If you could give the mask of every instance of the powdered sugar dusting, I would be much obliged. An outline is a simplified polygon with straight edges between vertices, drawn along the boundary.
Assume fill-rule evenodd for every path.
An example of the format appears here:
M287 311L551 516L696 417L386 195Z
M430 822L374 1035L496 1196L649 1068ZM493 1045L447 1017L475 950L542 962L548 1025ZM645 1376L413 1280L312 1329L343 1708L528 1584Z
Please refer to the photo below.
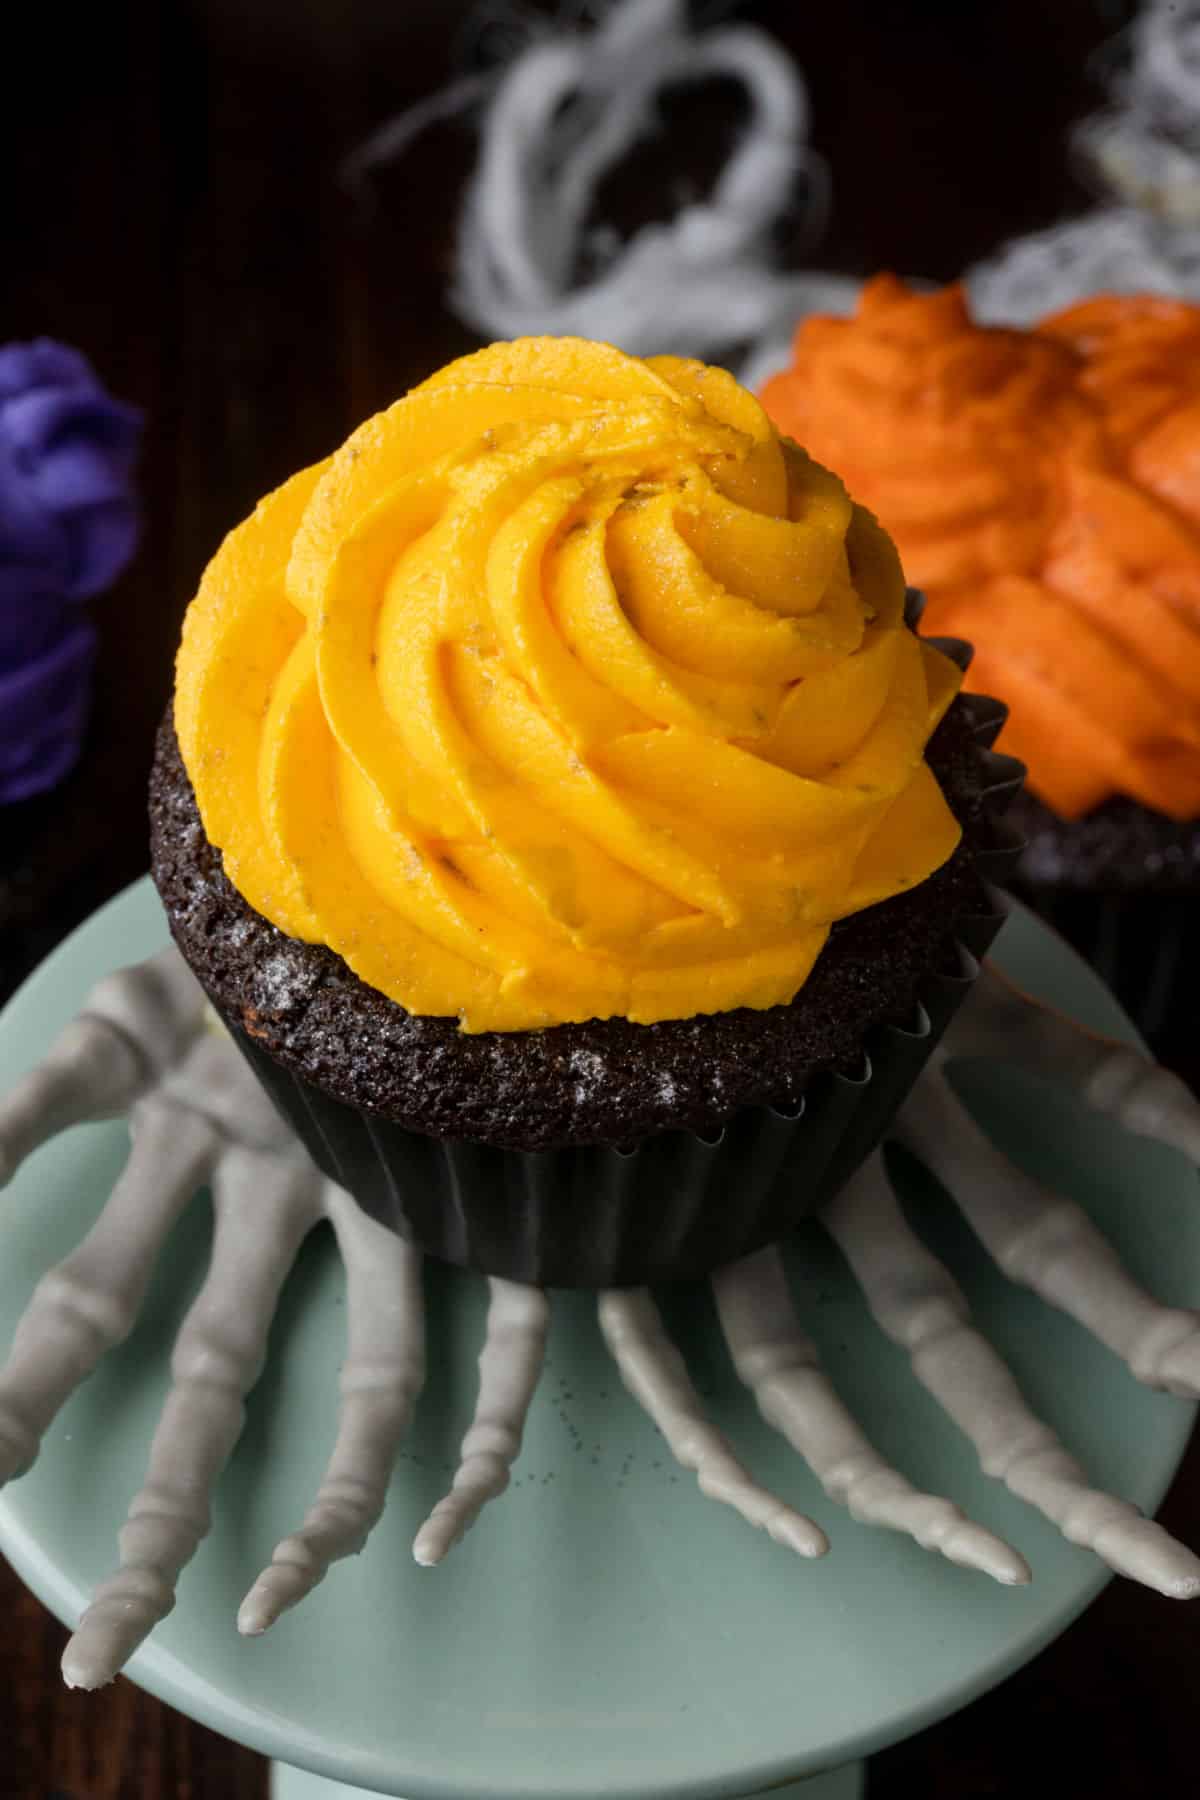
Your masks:
M585 1104L601 1089L606 1073L605 1061L598 1053L584 1048L576 1048L571 1053L569 1061L570 1073L575 1076L574 1099L577 1106Z
M315 985L315 974L297 965L297 960L286 953L276 953L264 961L255 972L254 983L258 1005L265 1010L283 1012L306 999Z

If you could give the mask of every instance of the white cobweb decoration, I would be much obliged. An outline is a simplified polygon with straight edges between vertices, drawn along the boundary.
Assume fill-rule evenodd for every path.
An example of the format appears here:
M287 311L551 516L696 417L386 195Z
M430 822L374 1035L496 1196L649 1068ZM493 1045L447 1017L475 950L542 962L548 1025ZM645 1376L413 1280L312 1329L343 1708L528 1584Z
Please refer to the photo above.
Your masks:
M1169 297L1200 300L1200 230L1183 232L1134 207L1110 207L1013 241L968 272L967 285L975 317L986 323L1023 326L1097 293L1154 293Z
M1076 126L1070 141L1086 173L1103 196L1103 203L1082 215L1011 241L966 272L972 311L984 323L1025 326L1050 313L1096 293L1151 293L1200 301L1200 0L1147 0L1127 29L1108 49L1110 106ZM754 388L789 361L790 332L777 328L758 340L738 373ZM821 310L846 313L853 307L857 284L846 282L841 298Z
M1081 123L1072 135L1078 154L1105 190L1184 229L1200 229L1200 0L1148 0L1116 45L1116 67L1109 84L1113 105Z
M786 51L761 30L744 23L703 30L689 20L686 0L598 0L593 6L564 8L556 22L524 23L511 59L491 77L468 77L380 128L349 160L346 173L353 181L402 154L415 134L436 118L482 109L480 155L464 201L450 302L461 318L492 338L542 334L600 338L638 355L662 351L703 356L775 331L808 311L844 307L858 284L825 272L782 274L772 239L784 217L796 218L801 241L818 235L826 209L826 171L809 143L810 113L804 77ZM605 176L652 145L658 102L668 89L717 79L738 83L749 107L747 122L709 193L621 241L593 218L594 201ZM585 262L596 272L579 278Z
M1109 82L1112 105L1077 126L1071 139L1084 167L1107 202L1074 219L1013 241L969 272L968 286L975 311L984 321L1021 325L1097 292L1148 292L1200 301L1200 0L1148 0L1112 50L1115 66Z
M686 0L575 0L548 20L506 0L495 0L477 16L501 43L501 59L491 70L467 75L378 129L348 160L345 173L355 183L404 153L414 137L439 117L479 114L480 154L463 203L450 304L484 336L576 335L609 341L636 355L663 351L732 360L751 389L787 363L796 322L811 312L848 313L856 302L859 281L827 270L781 270L777 240L787 219L791 248L820 239L829 207L830 174L811 145L807 86L795 59L765 32L744 22L705 28L690 21ZM984 322L1021 325L1095 292L1145 292L1200 298L1200 0L1147 0L1127 30L1104 50L1111 104L1075 128L1071 144L1105 200L1092 211L1006 244L966 273L973 307ZM652 153L659 101L668 89L719 78L739 84L747 100L749 118L709 193L622 240L594 212L601 184L621 164Z

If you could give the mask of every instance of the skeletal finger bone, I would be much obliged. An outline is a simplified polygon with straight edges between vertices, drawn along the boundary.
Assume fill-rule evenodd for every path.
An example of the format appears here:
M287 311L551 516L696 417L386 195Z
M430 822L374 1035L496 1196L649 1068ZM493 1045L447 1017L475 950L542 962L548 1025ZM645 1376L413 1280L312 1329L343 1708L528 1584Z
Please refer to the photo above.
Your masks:
M798 1325L780 1254L772 1247L719 1272L712 1281L721 1323L738 1375L754 1395L764 1417L808 1463L830 1497L846 1507L857 1521L907 1533L925 1548L937 1550L950 1561L986 1572L1007 1585L1027 1582L1031 1575L1026 1561L999 1537L971 1521L952 1501L919 1491L880 1456L839 1398L819 1364L817 1347Z
M0 1097L0 1187L4 1186L28 1155L51 1137L84 1120L100 1118L122 1111L144 1088L148 1078L146 1066L133 1046L106 1022L83 1013L66 1027L45 1059L28 1073L7 1096Z
M543 1291L496 1278L489 1282L491 1296L484 1345L479 1358L480 1381L475 1415L461 1446L460 1461L449 1493L439 1501L417 1534L413 1547L414 1559L423 1566L437 1565L472 1525L486 1503L504 1491L520 1448L527 1414L543 1366L550 1307Z
M652 1299L644 1289L603 1292L599 1302L599 1320L604 1337L626 1387L659 1428L678 1463L694 1471L702 1492L733 1507L750 1523L766 1530L771 1538L808 1557L823 1555L830 1547L821 1527L755 1483L733 1454L724 1436L707 1420L681 1354L666 1333Z
M6 1097L0 1097L0 1188L28 1155L49 1138L79 1122L110 1116L127 1108L177 1056L183 1044L199 1026L203 1008L203 994L176 950L172 946L145 962L107 976L93 989L79 1015L64 1029L44 1060Z
M217 1219L210 1270L180 1332L172 1358L173 1384L153 1440L145 1484L134 1500L119 1538L120 1568L98 1590L63 1654L62 1669L68 1686L93 1688L110 1681L156 1623L172 1609L177 1577L210 1525L210 1493L242 1429L245 1396L260 1372L281 1288L305 1235L320 1216L320 1179L300 1151L289 1157L229 1149L213 1175Z
M249 1149L295 1153L295 1137L221 1026L217 1031L202 1030L189 1042L178 1062L166 1073L155 1091L159 1095L202 1114L230 1141Z
M1050 1192L1014 1165L989 1141L939 1070L929 1070L900 1113L894 1134L910 1147L946 1187L998 1266L1009 1276L1076 1320L1125 1361L1140 1381L1188 1397L1200 1395L1200 1314L1161 1305L1127 1273L1116 1253L1079 1205Z
M206 1003L202 989L173 944L148 959L105 976L92 990L85 1003L84 1014L103 1019L135 1045L153 1073L160 1075L176 1063L186 1043L201 1029Z
M971 994L948 1029L941 1054L956 1059L988 1056L1015 1062L1031 1072L1069 1083L1086 1104L1133 1132L1175 1148L1200 1164L1200 1104L1181 1080L1136 1049L1093 1032L1023 992L986 962Z
M1089 1066L1081 1055L1077 1067L1085 1078L1080 1089L1083 1100L1097 1111L1110 1115L1129 1130L1177 1149L1200 1164L1200 1104L1180 1078L1127 1045L1114 1044L1095 1051Z
M238 1630L245 1635L259 1635L322 1580L332 1562L360 1551L383 1510L395 1458L425 1379L425 1341L420 1252L360 1210L344 1191L326 1182L323 1209L333 1225L346 1272L348 1325L347 1355L342 1370L339 1428L333 1453L314 1502L298 1531L278 1543L270 1567L259 1576L238 1610Z
M0 1484L29 1468L34 1459L42 1436L66 1399L94 1369L105 1351L125 1339L137 1318L155 1262L171 1229L213 1164L220 1144L208 1122L177 1108L147 1102L140 1112L129 1159L99 1219L73 1253L46 1274L36 1288L17 1329L8 1361L0 1373Z
M1174 1598L1200 1594L1200 1560L1127 1502L1097 1491L1048 1425L1030 1410L1006 1365L971 1324L965 1296L941 1266L911 1232L890 1189L879 1152L875 1153L828 1207L822 1217L847 1258L872 1313L887 1335L909 1352L914 1373L975 1446L983 1469L1054 1521L1071 1541L1094 1550L1110 1567Z

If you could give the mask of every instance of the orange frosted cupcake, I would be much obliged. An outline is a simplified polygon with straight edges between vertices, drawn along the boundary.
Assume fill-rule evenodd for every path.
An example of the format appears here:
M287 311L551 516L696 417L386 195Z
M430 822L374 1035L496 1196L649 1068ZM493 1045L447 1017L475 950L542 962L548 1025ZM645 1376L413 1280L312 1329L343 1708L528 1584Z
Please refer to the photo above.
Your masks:
M797 331L793 365L766 384L762 400L777 424L838 470L896 539L908 578L928 593L927 630L972 638L977 648L971 680L1005 697L1011 712L1002 743L1028 766L1028 788L1046 809L1025 805L1033 839L1025 867L1031 878L1122 887L1195 880L1200 852L1200 397L1200 307L1153 297L1101 297L1070 308L1027 332L982 327L971 320L961 288L918 294L891 276L868 283L855 318L806 320Z
M1000 916L986 882L1004 863L991 815L1017 768L989 751L1003 709L960 696L960 661L916 637L893 544L834 477L779 436L756 401L723 372L674 358L637 359L579 340L521 340L462 359L362 426L332 458L271 494L219 549L188 612L152 789L153 868L176 939L249 1059L319 1162L369 1209L437 1254L519 1279L601 1285L698 1274L770 1240L835 1188L878 1139L961 996Z
M1003 696L1011 712L1001 743L1028 764L1028 783L1012 815L1029 840L1019 869L1028 893L1101 967L1148 1033L1169 1050L1171 995L1200 977L1190 916L1200 884L1200 307L1152 296L1102 296L1071 307L1026 331L982 327L971 318L961 287L921 293L884 274L867 284L854 318L809 318L797 329L792 365L764 387L763 402L779 427L833 466L896 538L908 578L928 593L926 629L973 639L977 652L969 681Z

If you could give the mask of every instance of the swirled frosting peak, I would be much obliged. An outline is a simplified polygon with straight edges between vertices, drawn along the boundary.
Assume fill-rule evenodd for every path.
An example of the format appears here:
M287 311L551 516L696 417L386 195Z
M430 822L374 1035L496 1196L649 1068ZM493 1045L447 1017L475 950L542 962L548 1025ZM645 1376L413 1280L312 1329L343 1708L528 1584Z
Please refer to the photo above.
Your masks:
M457 1015L466 1030L511 1030L620 1014L640 1022L788 1002L804 982L833 921L924 879L952 853L959 831L923 758L927 737L957 688L957 670L903 625L903 582L892 543L831 475L776 433L756 401L723 372L671 357L642 361L582 340L542 339L500 344L456 362L360 428L329 462L293 477L224 541L187 614L177 670L175 725L207 833L244 898L289 935L330 945L365 981L417 1014Z

